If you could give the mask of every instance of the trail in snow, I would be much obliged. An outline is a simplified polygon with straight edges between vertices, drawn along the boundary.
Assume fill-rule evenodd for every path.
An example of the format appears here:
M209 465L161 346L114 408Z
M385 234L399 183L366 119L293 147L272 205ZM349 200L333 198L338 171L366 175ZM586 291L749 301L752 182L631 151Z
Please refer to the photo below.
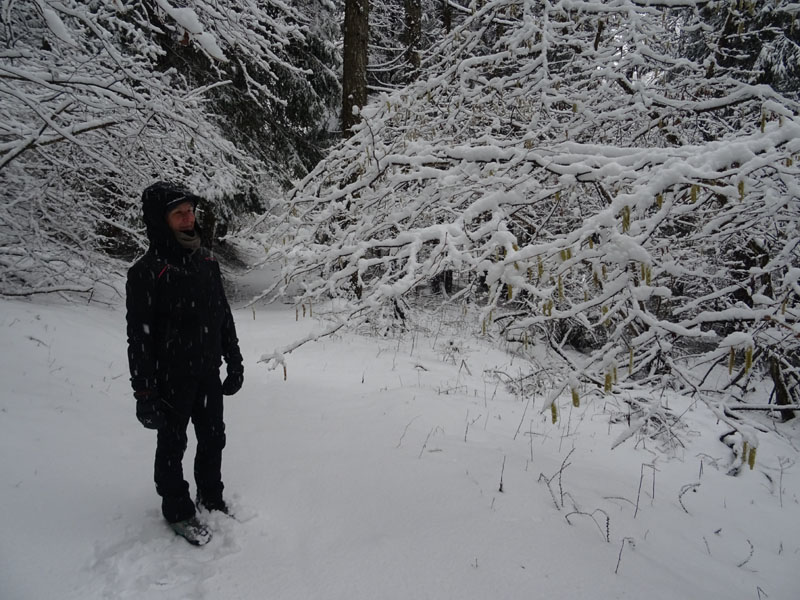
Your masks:
M683 446L634 438L611 452L611 444L627 426L621 404L618 423L608 417L613 398L588 398L578 410L565 398L559 423L553 425L540 397L522 398L509 391L495 373L519 374L527 365L520 359L471 336L458 315L445 315L453 327L413 332L401 338L360 337L349 333L304 346L287 357L287 377L256 362L258 357L322 327L313 318L295 320L294 308L282 305L234 311L247 367L244 389L226 402L228 442L224 457L225 493L241 520L205 514L216 536L205 548L191 547L164 526L152 482L154 435L136 422L128 382L122 308L0 301L0 347L5 391L0 402L0 480L4 509L0 514L0 594L5 600L123 598L170 599L357 598L651 598L796 598L800 514L797 424L775 425L781 435L763 436L756 469L735 478L727 476L728 449L718 442L719 424L700 407L673 405L675 412L693 411L694 430L680 431ZM186 473L195 447L190 442Z

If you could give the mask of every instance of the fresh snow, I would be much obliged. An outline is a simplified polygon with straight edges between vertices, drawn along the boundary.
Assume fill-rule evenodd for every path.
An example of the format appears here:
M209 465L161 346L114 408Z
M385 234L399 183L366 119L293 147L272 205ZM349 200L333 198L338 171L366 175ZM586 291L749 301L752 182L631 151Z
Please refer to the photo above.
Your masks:
M675 414L691 413L690 427L677 432L683 445L632 437L612 451L612 444L628 430L624 403L612 397L587 396L573 409L569 394L558 401L559 421L554 425L543 394L523 398L504 385L527 368L511 346L503 352L458 310L439 313L429 326L394 338L341 332L280 355L281 349L327 325L292 306L280 304L250 308L237 298L235 312L247 374L242 392L226 401L228 444L224 457L225 493L238 518L201 514L216 534L208 545L197 549L174 535L162 521L151 475L155 435L137 423L128 380L123 304L118 298L111 305L0 300L0 375L4 383L0 404L0 532L0 596L3 600L174 599L488 599L542 598L597 599L796 599L800 559L800 422L774 423L775 434L760 434L755 468L729 477L730 449L717 439L725 430L706 409L675 398L665 399ZM285 360L286 374L257 361L272 351ZM189 476L194 448L191 441L184 468ZM613 407L618 406L619 422L609 422Z
M174 20L183 29L188 33L192 34L195 42L207 53L213 58L223 62L228 62L224 53L217 43L213 34L205 31L203 24L193 9L189 8L175 8L166 0L156 0L158 6Z

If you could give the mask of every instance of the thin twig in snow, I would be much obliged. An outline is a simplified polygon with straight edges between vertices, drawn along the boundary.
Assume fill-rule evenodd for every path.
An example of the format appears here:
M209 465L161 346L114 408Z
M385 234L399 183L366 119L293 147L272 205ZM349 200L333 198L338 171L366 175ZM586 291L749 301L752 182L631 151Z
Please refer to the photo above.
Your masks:
M684 485L681 489L678 499L681 506L686 513L690 514L683 503L682 499L683 495L689 491L694 491L695 493L697 489L702 484L698 483Z
M406 425L396 447L396 448L400 448L403 440L406 435L408 430L413 422L419 418L420 418L420 415L417 415Z

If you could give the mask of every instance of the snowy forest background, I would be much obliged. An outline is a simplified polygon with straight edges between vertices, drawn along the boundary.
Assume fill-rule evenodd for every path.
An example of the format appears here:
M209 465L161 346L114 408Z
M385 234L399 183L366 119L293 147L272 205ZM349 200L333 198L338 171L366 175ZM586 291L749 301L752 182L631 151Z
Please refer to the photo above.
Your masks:
M147 248L139 207L139 191L155 179L179 180L209 200L200 217L208 240L229 260L278 265L280 276L255 299L293 297L299 311L326 311L332 333L345 326L384 335L413 328L420 314L455 306L477 334L525 356L527 369L507 382L521 395L538 394L555 422L564 394L576 407L588 397L623 397L631 427L615 444L635 435L660 435L679 444L678 417L659 401L659 390L678 392L706 404L731 431L721 438L733 451L732 475L755 461L759 438L793 415L800 398L800 43L799 3L786 0L530 0L278 1L213 0L4 0L0 5L0 190L0 294L7 297L59 294L91 300L98 287L115 291L129 263ZM263 360L280 365L303 340Z

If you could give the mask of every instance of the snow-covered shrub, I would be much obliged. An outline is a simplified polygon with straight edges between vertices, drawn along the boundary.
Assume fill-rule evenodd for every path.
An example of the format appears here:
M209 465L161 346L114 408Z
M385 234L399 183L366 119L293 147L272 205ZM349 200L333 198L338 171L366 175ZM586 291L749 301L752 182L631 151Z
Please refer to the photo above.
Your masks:
M362 111L362 126L295 188L288 211L276 226L271 255L286 264L274 292L298 285L301 301L348 297L352 321L400 301L444 272L455 272L462 287L443 301L472 302L483 306L475 330L498 329L517 340L530 336L546 340L565 362L565 375L550 399L567 389L571 376L590 389L620 395L638 407L652 399L652 386L669 386L700 398L753 443L758 426L728 412L732 403L748 400L749 377L775 363L795 398L800 377L797 353L800 261L800 102L770 87L743 81L709 54L699 63L680 53L685 32L701 33L710 45L718 32L704 22L695 2L597 2L498 0L471 4L474 14L432 50L418 83L376 99ZM731 375L710 375L716 366L724 370L733 352ZM581 353L564 352L568 343Z

